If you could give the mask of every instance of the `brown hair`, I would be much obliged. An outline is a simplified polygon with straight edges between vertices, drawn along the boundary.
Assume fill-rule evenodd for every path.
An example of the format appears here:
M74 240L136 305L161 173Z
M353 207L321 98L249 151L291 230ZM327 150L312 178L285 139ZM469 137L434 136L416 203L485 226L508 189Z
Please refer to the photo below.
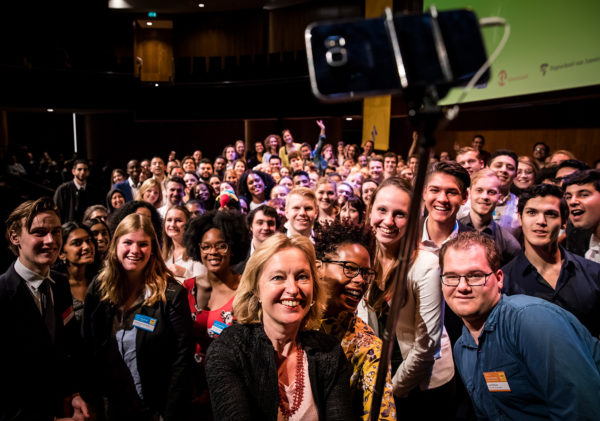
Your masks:
M151 238L151 254L143 273L144 283L150 295L144 299L144 305L152 305L158 301L166 301L165 293L168 279L173 277L172 273L168 270L160 254L160 249L157 237L150 218L139 214L133 213L124 218L117 227L111 242L102 270L98 276L98 280L102 299L116 305L122 304L125 299L124 294L125 274L117 254L117 246L121 236L140 230Z
M368 305L377 312L380 313L383 309L383 304L392 296L395 287L393 282L389 282L391 276L399 266L400 260L396 258L391 266L385 271L378 258L380 251L380 245L376 242L375 250L372 255L373 263L373 267L378 273L376 281L371 284L366 295ZM413 194L410 182L397 176L395 176L384 180L377 188L371 197L367 210L367 218L366 225L371 226L370 217L374 202L377 196L383 188L393 186L409 195L412 201ZM417 245L413 253L410 258L410 265L414 262L418 253L418 244L420 241L420 232L417 235ZM377 294L374 288L380 289L381 295ZM406 286L404 283L401 288L406 291ZM405 291L401 296L406 299Z
M11 251L17 256L19 255L18 249L10 240L11 233L15 233L19 236L24 225L28 232L29 231L33 222L33 220L39 213L46 212L54 212L60 219L55 203L48 197L42 197L38 199L26 201L22 203L13 210L5 221L6 229L5 236L8 241L8 245ZM25 219L25 224L23 225L23 219Z
M494 272L500 269L501 265L500 254L498 249L493 239L487 235L481 234L476 231L469 231L467 232L463 232L443 244L439 252L439 262L441 273L443 273L444 261L444 256L449 248L466 250L469 249L475 245L481 245L486 251L486 258L490 267Z

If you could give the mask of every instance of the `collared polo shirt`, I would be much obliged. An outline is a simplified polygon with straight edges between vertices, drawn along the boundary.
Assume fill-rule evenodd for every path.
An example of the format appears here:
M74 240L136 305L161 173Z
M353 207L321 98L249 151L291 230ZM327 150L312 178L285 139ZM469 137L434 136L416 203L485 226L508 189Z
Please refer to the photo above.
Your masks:
M591 261L569 252L560 247L562 262L560 274L555 289L539 274L537 270L528 260L523 251L503 268L504 280L502 292L508 295L523 294L538 297L556 304L574 314L585 327L597 338L600 333L600 264Z

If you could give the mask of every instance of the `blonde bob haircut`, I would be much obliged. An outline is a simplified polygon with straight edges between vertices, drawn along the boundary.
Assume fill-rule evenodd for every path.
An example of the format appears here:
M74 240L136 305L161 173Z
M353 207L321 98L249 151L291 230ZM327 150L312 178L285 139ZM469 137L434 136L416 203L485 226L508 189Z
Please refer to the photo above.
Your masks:
M121 237L140 230L151 238L151 248L149 261L144 269L143 276L146 288L149 292L144 301L144 305L152 305L158 301L166 301L165 291L167 286L168 280L173 278L173 274L168 270L161 256L158 240L150 218L139 214L133 213L124 218L117 227L113 237L102 269L98 277L99 287L103 301L108 301L115 305L121 305L127 297L124 296L125 283L127 282L125 274L117 254L117 246Z
M309 263L313 282L313 304L300 327L301 330L319 329L321 317L327 301L326 288L319 284L315 252L313 245L307 237L298 235L288 236L278 233L265 240L254 252L247 263L235 296L233 304L233 312L239 324L262 323L263 316L262 309L259 299L259 279L265 265L273 255L285 249L294 248L301 250Z
M144 201L143 196L148 189L153 188L158 189L158 197L157 201L154 205L155 208L159 208L162 204L163 197L162 192L162 188L161 183L154 179L151 178L144 181L140 187L137 196L134 200Z

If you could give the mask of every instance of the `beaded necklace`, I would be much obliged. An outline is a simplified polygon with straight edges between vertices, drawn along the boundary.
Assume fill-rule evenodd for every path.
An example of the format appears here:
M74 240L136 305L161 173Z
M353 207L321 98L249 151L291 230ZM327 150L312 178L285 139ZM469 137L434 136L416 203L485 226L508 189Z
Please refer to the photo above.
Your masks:
M298 341L296 349L297 353L296 375L294 380L295 388L292 406L290 408L284 386L280 381L279 386L279 408L283 416L287 420L300 408L303 399L304 385L304 376L303 353L300 343Z

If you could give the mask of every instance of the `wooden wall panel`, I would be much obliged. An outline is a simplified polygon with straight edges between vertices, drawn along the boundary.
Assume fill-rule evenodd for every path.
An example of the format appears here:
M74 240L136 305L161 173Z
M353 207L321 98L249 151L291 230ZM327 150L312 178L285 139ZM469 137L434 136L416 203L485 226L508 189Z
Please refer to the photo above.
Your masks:
M264 27L265 12L261 10L250 10L243 13L236 13L201 15L197 15L192 19L185 20L181 19L176 22L174 29L176 40L175 56L193 57L208 56L229 56L264 53L265 38Z
M485 149L491 152L500 148L511 149L519 155L531 155L533 145L537 142L544 142L549 145L552 152L558 149L567 149L573 152L575 156L591 165L595 160L600 158L600 128L558 128L556 129L530 129L508 130L489 130L473 131L469 130L451 131L445 131L438 136L438 142L435 149L438 154L442 151L453 151L453 145L455 141L461 146L469 146L474 135L479 133L484 135L486 140Z
M173 38L171 29L154 29L136 28L134 46L134 53L135 57L140 57L143 61L141 67L140 79L144 82L153 82L170 81L173 77ZM136 64L136 75L139 68Z

